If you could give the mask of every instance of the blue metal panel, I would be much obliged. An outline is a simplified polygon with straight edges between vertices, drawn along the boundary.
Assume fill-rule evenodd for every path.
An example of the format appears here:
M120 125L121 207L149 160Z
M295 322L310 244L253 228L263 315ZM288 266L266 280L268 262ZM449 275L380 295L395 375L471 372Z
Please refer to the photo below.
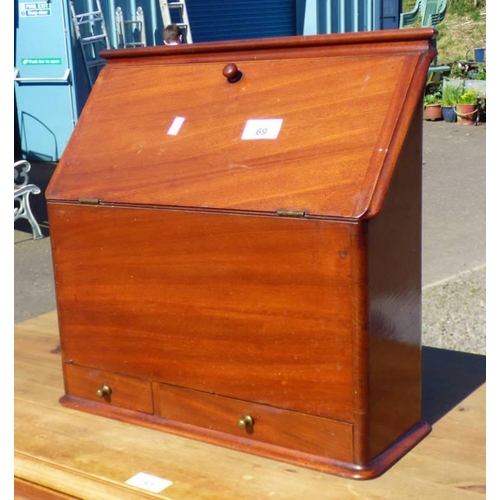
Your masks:
M297 35L296 0L267 0L263 2L252 0L186 0L193 42L201 42L288 36ZM145 17L147 46L163 44L162 34L163 26L159 0L101 0L103 10L110 39L111 45L117 49L115 21L115 13L117 6L123 10L125 20L135 20L135 13L138 6L142 7ZM81 12L84 2L89 0L74 0L77 12ZM172 22L181 22L176 16L176 10L171 11Z
M297 23L299 27L298 34L310 35L314 34L337 33L380 30L381 29L398 29L399 14L402 10L402 0L297 0L298 10L304 17L302 22Z
M266 0L266 2L257 2L253 0L185 0L189 16L191 32L194 42L229 40L287 36L292 36L297 34L296 0ZM118 48L115 23L115 14L117 6L121 8L126 20L134 20L137 7L140 6L144 10L147 46L163 45L162 33L163 27L159 0L101 0L102 7L112 47ZM74 0L75 9L78 13L86 11L86 2L92 0ZM171 10L172 22L181 22L176 16L177 11Z
M70 46L66 35L69 28L69 19L66 2L62 0L54 0L47 2L34 2L15 0L15 38L14 42L15 52L15 68L14 73L18 139L22 157L31 160L40 160L55 161L59 159L73 130L77 115L77 101L72 84L74 75Z
M297 35L296 0L266 0L266 2L257 2L253 0L186 0L193 42L199 42L289 36ZM143 9L145 18L145 27L147 46L163 45L162 33L163 27L159 0L101 0L102 7L112 48L118 48L118 42L116 34L115 16L116 8L121 7L125 20L135 20L136 10L139 6ZM92 0L73 0L76 12L80 13L92 10L91 6ZM172 22L181 22L176 17L176 10L171 10Z
M402 0L383 0L382 6L381 19L381 29L399 29L399 18L402 11Z
M163 40L162 32L163 30L163 21L161 15L161 9L160 11L158 0L143 0L141 6L144 11L146 30L146 38L148 46L163 45Z
M288 36L296 35L296 0L268 0L264 1L234 0L188 0L187 2L194 43L195 42L247 39Z

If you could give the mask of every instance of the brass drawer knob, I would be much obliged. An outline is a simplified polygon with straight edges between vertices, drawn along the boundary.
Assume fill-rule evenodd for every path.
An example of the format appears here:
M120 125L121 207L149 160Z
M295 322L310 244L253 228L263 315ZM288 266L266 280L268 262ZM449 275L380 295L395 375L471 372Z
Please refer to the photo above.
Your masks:
M245 415L245 416L241 418L238 422L238 426L242 429L250 429L252 428L254 423L254 419L249 415Z
M111 392L111 387L105 384L100 388L96 392L97 397L102 398L104 398L110 396L112 391Z

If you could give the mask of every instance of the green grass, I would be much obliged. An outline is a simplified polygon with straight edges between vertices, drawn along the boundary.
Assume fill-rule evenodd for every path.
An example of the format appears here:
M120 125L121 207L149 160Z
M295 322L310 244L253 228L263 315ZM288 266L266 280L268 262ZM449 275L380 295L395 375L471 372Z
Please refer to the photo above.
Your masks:
M463 61L467 59L473 59L474 55L474 48L486 47L486 0L448 0L448 6L446 16L443 22L437 26L438 33L437 42L439 64L451 64L457 61ZM415 4L415 0L403 0L403 12L411 10Z

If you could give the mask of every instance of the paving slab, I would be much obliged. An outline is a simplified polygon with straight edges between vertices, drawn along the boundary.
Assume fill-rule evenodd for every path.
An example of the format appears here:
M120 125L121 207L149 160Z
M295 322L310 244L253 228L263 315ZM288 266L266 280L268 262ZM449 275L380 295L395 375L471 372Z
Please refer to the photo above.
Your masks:
M423 277L423 287L448 279L465 271L483 266L486 262L486 123L471 127L439 121L433 122L424 121L423 164Z

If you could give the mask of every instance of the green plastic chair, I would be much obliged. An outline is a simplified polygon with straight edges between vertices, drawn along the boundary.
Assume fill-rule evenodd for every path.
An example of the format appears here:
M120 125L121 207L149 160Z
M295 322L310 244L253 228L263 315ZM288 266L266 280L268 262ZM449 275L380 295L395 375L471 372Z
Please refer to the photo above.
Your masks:
M401 13L400 18L400 28L414 24L421 15L421 27L432 27L434 28L444 20L447 8L447 0L417 0L413 9L407 12ZM429 69L427 85L432 85L441 78L441 75L448 74L451 70L451 66L438 65L436 56Z
M447 0L418 0L412 10L408 12L401 13L400 18L400 28L413 24L418 20L419 13L421 17L421 27L435 27L444 20L447 8Z

